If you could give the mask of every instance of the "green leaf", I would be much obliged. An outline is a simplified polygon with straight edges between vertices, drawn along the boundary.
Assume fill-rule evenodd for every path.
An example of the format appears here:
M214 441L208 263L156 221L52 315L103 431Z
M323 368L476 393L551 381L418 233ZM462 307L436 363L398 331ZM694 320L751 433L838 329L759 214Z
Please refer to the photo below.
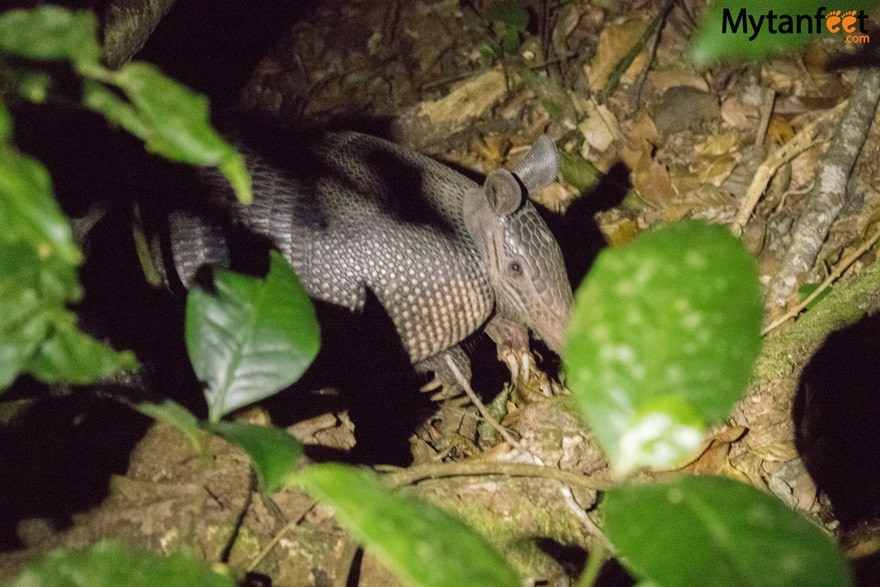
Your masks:
M57 549L27 566L11 583L10 587L40 587L50 585L57 587L116 587L123 585L130 587L181 586L196 585L202 587L234 587L236 583L233 577L215 574L208 564L179 553L167 557L133 549L117 541L106 540L84 549Z
M76 328L76 317L73 313L65 311L55 316L49 336L41 343L27 370L42 381L51 383L66 381L77 384L87 384L107 378L121 371L131 371L137 368L138 364L134 354L128 351L118 352L107 345L94 339Z
M79 331L76 327L76 316L65 307L66 303L78 300L82 293L77 280L75 267L56 257L41 258L37 250L26 242L20 240L0 247L0 390L9 385L20 372L30 372L39 379L49 382L68 381L75 383L88 383L105 378L123 369L134 369L137 363L133 355L127 352L119 353ZM0 223L0 230L6 229L7 234L15 232L13 227Z
M841 46L845 43L848 35L847 31L839 30L832 35L827 25L840 21L825 21L828 14L839 10L838 15L856 9L867 15L877 4L877 0L857 3L829 0L820 4L805 3L801 0L778 0L770 4L761 0L723 0L707 6L698 27L691 53L692 60L698 65L707 65L725 59L755 60L764 59L774 54L797 51L809 42L831 35L840 39ZM862 34L856 21L853 34L858 35Z
M452 586L470 585L510 587L521 583L514 572L496 550L464 522L427 502L391 492L374 473L337 464L312 465L296 474L297 483L317 498L335 508L337 520L384 565L406 584L422 586Z
M128 64L117 72L114 81L125 93L154 134L142 137L147 143L148 150L159 153L170 159L202 165L217 165L231 149L208 125L209 107L207 98L166 77L156 68L150 64L137 62Z
M184 434L196 451L201 451L201 443L199 437L199 422L193 414L181 405L169 399L164 399L160 402L134 401L124 397L117 398L133 409L149 417L174 427Z
M0 144L6 143L12 139L12 121L10 113L1 100L0 102Z
M288 386L298 379L316 356L319 344L319 331L313 307L291 268L279 253L272 252L269 273L265 279L257 279L218 269L214 274L213 293L196 284L188 293L186 316L186 344L196 375L208 385L205 393L209 408L209 418L213 423L229 412L269 396Z
M519 0L499 0L487 8L486 12L486 16L489 20L503 23L507 28L512 30L517 33L525 32L528 26L529 20L529 14L523 3Z
M49 90L52 84L52 77L47 71L22 69L19 73L20 75L17 82L17 90L19 95L26 100L36 103L42 103L46 101Z
M262 491L267 494L274 493L283 486L291 483L294 468L300 460L304 451L303 445L283 429L238 422L220 421L207 425L208 430L244 450L249 456L256 472Z
M210 125L208 100L165 76L150 64L134 62L125 66L113 75L113 82L123 89L137 112L137 119L143 123L143 127L133 123L131 116L116 107L117 114L125 114L126 128L144 140L148 151L155 152L169 159L204 166L218 166L228 178L241 202L251 203L251 186L243 160L236 150L219 136ZM105 104L109 100L105 96L100 98Z
M142 138L150 136L152 131L148 125L141 117L137 110L129 103L123 100L113 91L101 83L86 79L83 85L83 101L85 106L104 115L107 120L122 127L132 135Z
M798 288L798 294L799 302L802 302L816 291L821 285L821 283L806 283ZM831 288L827 288L822 292L806 306L807 309L811 309L831 292Z
M564 113L563 109L558 102L548 99L544 99L540 102L545 110L546 110L552 121L557 121L561 119Z
M560 162L560 172L565 181L577 188L580 192L584 192L598 184L600 180L600 174L593 164L582 157L559 150Z
M47 313L38 308L35 296L23 296L24 303L21 307L21 311L13 315L7 314L0 330L0 390L4 389L10 385L21 372L25 371L40 343L44 338L49 329L50 318ZM3 303L4 308L12 304Z
M575 306L568 334L564 363L571 389L617 472L626 473L643 466L661 467L675 465L688 457L700 444L704 427L720 421L743 393L759 350L762 309L756 263L743 246L724 227L689 221L646 232L622 248L602 251L575 297Z
M512 53L516 52L520 45L520 37L521 33L513 28L507 27L502 35L501 42L502 48L508 53Z
M94 15L87 11L73 12L63 8L49 5L30 10L12 10L0 15L0 51L32 59L67 60L77 63L98 63L100 56L100 48L97 41L97 29Z
M59 317L67 312L63 305L66 300L79 298L80 290L73 267L55 259L41 260L31 246L22 241L0 246L0 390L12 383L19 373L26 370L39 346L49 334L51 326Z
M18 152L9 145L0 144L0 242L11 243L22 239L32 245L42 260L57 254L65 262L75 265L81 263L81 254L74 244L70 227L52 196L51 180L47 171L39 162Z
M491 63L495 60L497 56L495 50L490 44L486 42L482 42L477 48L483 62L487 65Z
M846 561L829 536L798 513L787 508L773 496L732 480L718 477L686 477L670 483L617 487L608 492L603 503L606 535L614 545L624 565L637 575L662 585L764 586L770 584L781 587L808 585L815 587L851 585L851 579Z
M236 151L227 153L219 163L218 168L229 181L238 201L247 205L251 204L253 200L252 185L251 179L243 157Z

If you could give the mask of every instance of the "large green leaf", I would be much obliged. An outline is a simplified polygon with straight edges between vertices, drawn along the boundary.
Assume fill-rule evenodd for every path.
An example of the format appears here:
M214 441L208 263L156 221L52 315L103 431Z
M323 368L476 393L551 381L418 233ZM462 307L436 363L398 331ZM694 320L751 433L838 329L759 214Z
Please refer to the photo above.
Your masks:
M278 252L272 252L269 273L265 279L258 279L219 269L214 272L213 292L198 284L191 288L187 300L186 323L186 342L189 355L197 376L208 385L205 393L209 408L209 418L213 423L229 412L269 396L295 382L316 356L319 344L319 331L313 307L291 268Z
M219 421L207 426L208 430L244 450L250 458L263 492L267 494L274 493L284 485L291 482L294 468L304 453L303 445L283 429L239 422Z
M117 541L106 540L84 549L58 549L30 564L10 583L10 587L44 587L50 585L54 587L145 587L168 586L233 587L237 584L232 576L215 574L208 564L181 554L173 554L167 557L133 549Z
M12 10L0 15L0 51L34 59L66 60L85 63L97 63L100 55L100 49L97 41L95 16L89 11L72 12L63 8L49 5L30 10Z
M117 396L118 400L135 410L149 417L174 427L184 435L196 451L201 451L201 445L199 437L199 421L189 410L172 400L166 398L158 402L138 401L121 396Z
M51 313L44 309L36 295L26 290L16 290L10 295L4 294L0 300L0 312L6 312L0 320L0 391L10 385L20 373L26 371L32 357L48 333L51 321Z
M55 257L41 259L33 247L22 241L0 246L0 390L9 385L20 372L30 372L43 381L56 382L62 379L76 383L89 383L109 376L121 369L134 369L136 361L131 353L119 353L80 332L76 327L76 316L65 307L65 303L78 299L81 291L76 279L75 268ZM0 228L14 229L0 224Z
M663 586L702 585L741 587L774 585L779 587L820 586L837 587L852 584L846 561L829 536L798 513L787 508L777 499L752 487L728 479L715 477L686 477L670 483L618 487L608 492L603 503L606 534L617 550L622 562L637 575Z
M83 104L93 110L102 114L109 121L123 128L131 134L145 140L151 136L153 132L149 125L132 105L120 97L115 90L97 81L85 79L83 83Z
M11 140L12 134L12 122L11 115L5 105L0 100L0 144L4 144Z
M757 60L765 59L775 54L797 51L809 42L831 35L839 39L841 45L848 42L849 32L836 26L841 19L826 21L826 16L836 12L837 18L852 10L861 11L862 16L870 12L877 4L877 0L856 3L833 0L827 0L821 3L806 3L801 0L777 0L771 4L761 0L722 0L707 6L702 16L695 38L691 53L693 61L699 65L707 65L723 59ZM856 20L852 35L863 35Z
M107 378L121 371L131 371L137 368L138 363L133 353L128 351L118 352L107 345L81 332L76 326L76 315L65 311L56 314L48 337L40 344L27 370L41 380L50 383L65 381L77 384L86 384Z
M320 500L335 507L337 520L390 570L408 585L455 587L469 585L510 587L521 583L514 572L496 550L471 528L457 518L427 502L391 492L374 473L337 464L325 464L310 467L296 474L297 483Z
M23 240L31 244L42 260L57 255L68 264L79 264L82 255L73 243L71 230L64 216L53 198L51 182L48 172L39 162L18 152L9 145L0 144L0 242L7 243Z
M615 469L623 474L643 466L669 466L685 459L701 444L703 427L721 420L744 391L759 350L762 309L756 264L744 247L724 227L689 221L644 233L622 248L601 252L589 276L576 293L574 312L568 334L564 363L572 390Z
M240 154L214 131L209 122L209 106L207 98L190 90L165 76L150 64L135 62L126 65L113 75L112 81L123 89L144 125L145 131L138 130L137 125L129 124L126 128L144 140L149 151L157 153L169 159L204 166L218 166L228 178L240 201L249 204L252 198L250 181L243 159Z
M81 260L81 254L73 242L71 229L52 196L51 183L47 172L39 162L19 153L8 144L0 144L0 389L7 387L20 372L29 372L43 381L56 382L62 379L76 383L88 383L107 377L121 369L132 369L137 365L132 353L119 353L80 332L76 327L76 318L65 305L79 300L82 293L76 274L76 266Z

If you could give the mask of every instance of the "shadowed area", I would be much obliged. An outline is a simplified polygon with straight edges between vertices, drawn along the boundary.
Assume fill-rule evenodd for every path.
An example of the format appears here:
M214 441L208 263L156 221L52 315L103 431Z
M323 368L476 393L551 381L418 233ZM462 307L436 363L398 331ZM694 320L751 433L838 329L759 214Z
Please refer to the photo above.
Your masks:
M880 388L880 316L874 315L832 334L807 366L801 378L793 409L797 447L807 468L820 490L827 494L836 515L845 527L851 528L860 523L875 520L880 514Z

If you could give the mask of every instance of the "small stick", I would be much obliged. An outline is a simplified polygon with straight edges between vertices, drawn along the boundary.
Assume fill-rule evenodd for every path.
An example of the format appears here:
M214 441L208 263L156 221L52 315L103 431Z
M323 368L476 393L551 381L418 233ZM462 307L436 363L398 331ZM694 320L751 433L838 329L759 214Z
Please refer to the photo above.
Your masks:
M821 128L846 107L849 101L843 101L806 126L790 141L769 156L759 167L747 192L745 202L736 217L731 227L731 231L737 236L741 235L744 227L747 223L771 179L780 167L802 153L822 142L816 138Z
M880 238L880 227L877 232L867 241L854 252L843 260L838 265L819 286L819 287L800 303L763 329L761 335L765 335L774 330L790 319L796 316L803 310L817 297L835 282L843 273L848 268L875 244Z
M538 459L525 450L522 446L491 414L482 402L477 396L467 381L456 366L449 355L445 355L445 359L447 364L450 368L456 380L477 408L484 420L497 430L502 437L509 444L524 454L528 455L534 459ZM539 464L542 464L538 458Z

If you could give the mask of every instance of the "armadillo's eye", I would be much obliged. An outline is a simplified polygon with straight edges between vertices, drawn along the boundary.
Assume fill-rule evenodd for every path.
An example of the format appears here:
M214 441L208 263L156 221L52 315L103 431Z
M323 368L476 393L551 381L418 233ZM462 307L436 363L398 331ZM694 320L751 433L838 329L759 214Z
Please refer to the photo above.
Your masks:
M522 275L523 271L522 265L517 261L511 261L508 266L508 270L511 274L516 275Z

